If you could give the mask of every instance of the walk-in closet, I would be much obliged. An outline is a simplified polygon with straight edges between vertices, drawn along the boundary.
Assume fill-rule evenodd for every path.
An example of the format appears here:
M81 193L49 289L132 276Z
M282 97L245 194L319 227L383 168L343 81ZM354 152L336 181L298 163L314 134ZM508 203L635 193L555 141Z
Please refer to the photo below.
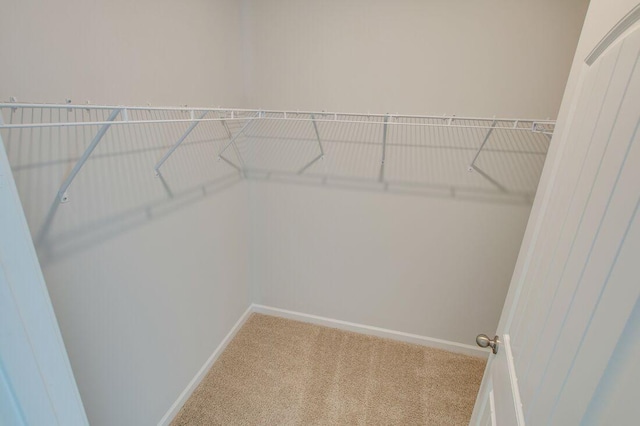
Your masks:
M639 346L633 338L638 313L633 250L640 240L635 219L640 178L634 126L638 118L639 5L630 0L456 0L452 1L310 0L96 0L4 1L0 10L0 412L2 425L447 425L626 424L634 409L610 389L633 389L614 368L631 367ZM595 353L582 350L604 329L611 331Z

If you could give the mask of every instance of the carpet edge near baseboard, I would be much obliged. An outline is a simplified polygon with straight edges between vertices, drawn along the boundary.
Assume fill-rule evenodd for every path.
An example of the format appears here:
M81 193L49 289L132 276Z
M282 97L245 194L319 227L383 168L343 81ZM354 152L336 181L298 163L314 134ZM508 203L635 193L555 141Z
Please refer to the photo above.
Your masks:
M335 319L309 314L256 304L252 304L252 312L275 316L352 332L368 335L429 347L480 358L487 359L488 355L487 351L479 347L452 341L393 330Z
M158 423L158 426L169 426L171 422L176 416L210 369L252 313L257 313L279 317L367 335L429 347L486 359L489 355L479 347L451 341L392 330L324 317L262 305L253 303L248 307L197 373Z
M224 351L227 346L233 339L242 326L254 311L254 306L252 303L244 312L213 352L186 387L180 394L176 400L158 423L158 426L169 426L171 422L180 411L183 406L204 378L215 362Z

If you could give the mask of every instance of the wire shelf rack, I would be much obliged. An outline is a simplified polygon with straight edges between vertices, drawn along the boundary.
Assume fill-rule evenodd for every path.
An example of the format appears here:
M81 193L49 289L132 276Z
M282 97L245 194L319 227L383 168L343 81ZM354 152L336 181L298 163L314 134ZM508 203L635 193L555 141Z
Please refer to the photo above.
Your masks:
M100 106L92 105L4 103L0 106L0 135L14 149L12 167L19 169L33 167L37 162L66 164L58 178L57 200L68 202L70 186L88 162L134 152L140 141L157 141L159 145L155 164L134 167L146 167L164 182L161 172L170 173L176 152L190 153L195 145L207 146L206 155L196 151L191 159L202 167L236 172L240 178L350 184L380 189L427 190L453 195L462 194L496 195L530 201L535 192L555 124L550 120L384 114L356 114L304 111L278 111L218 108ZM113 172L127 174L126 169ZM183 154L180 161L188 161Z

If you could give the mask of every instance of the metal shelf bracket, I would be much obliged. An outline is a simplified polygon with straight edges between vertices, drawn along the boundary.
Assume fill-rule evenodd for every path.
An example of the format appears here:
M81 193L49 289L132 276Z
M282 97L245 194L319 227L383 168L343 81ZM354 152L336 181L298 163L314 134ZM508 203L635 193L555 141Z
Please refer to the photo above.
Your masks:
M67 190L80 170L83 166L106 133L116 118L121 112L123 108L119 108L113 110L107 119L105 124L103 124L79 160L78 160L73 168L62 184L58 192L58 198L61 203L65 203L69 201Z
M383 127L382 153L381 163L379 177L379 182L383 182L384 180L384 168L386 156L386 146L387 136L388 122L389 116L388 114L384 116Z
M222 155L232 144L236 149L241 162L243 158L240 156L239 151L235 143L236 140L256 118L262 117L262 111L260 111L251 117L233 137L231 137L229 141L222 149L218 154L218 160L222 160L231 166L236 169L244 175L245 173L244 168L237 165L227 158ZM231 134L227 128L229 135Z
M490 128L487 132L483 141L475 155L467 170L471 172L475 171L495 186L502 192L507 192L507 189L490 176L477 166L476 167L475 163L481 152L484 147L488 141L496 125L496 121L494 120ZM514 124L514 129L517 125L517 120Z
M195 128L201 121L194 121L183 134L176 142L164 155L158 162L154 167L155 172L156 176L160 174L160 168L164 163L173 153ZM202 120L208 113L210 111L206 111L198 117L198 120ZM191 112L190 119L194 120L193 109Z
M300 175L317 161L324 158L324 150L321 141L314 114L310 115L317 141L320 152L320 154L300 169L297 174Z

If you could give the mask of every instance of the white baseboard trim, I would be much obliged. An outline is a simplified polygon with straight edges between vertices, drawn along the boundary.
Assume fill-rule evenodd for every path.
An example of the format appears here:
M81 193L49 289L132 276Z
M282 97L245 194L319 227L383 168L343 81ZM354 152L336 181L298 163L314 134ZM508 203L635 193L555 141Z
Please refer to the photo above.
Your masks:
M339 320L308 314L261 305L253 304L251 308L253 312L280 317L329 327L384 338L435 348L477 357L488 358L487 352L479 347L445 340L402 332L371 326Z
M205 376L211 367L225 349L228 344L235 336L238 331L249 317L253 311L253 305L250 305L231 329L204 364L180 395L167 412L158 423L158 426L168 426L178 413L182 407Z
M205 363L159 422L157 426L168 426L177 414L229 343L252 313L257 313L290 319L363 334L435 348L477 357L488 358L487 352L481 348L470 345L397 331L334 319L282 309L252 303L242 315Z

